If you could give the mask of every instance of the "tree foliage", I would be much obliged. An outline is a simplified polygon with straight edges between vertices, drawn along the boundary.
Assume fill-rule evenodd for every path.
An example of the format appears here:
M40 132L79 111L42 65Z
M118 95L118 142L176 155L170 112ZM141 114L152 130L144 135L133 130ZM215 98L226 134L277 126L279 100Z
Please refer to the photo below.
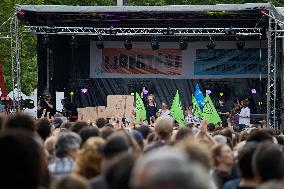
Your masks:
M22 41L21 46L22 46L21 55L21 62L22 84L22 88L24 93L29 94L37 87L37 73L36 36L28 36L25 35L21 36ZM57 5L61 4L72 5L90 5L94 6L111 5L115 5L117 0L0 0L0 25L10 17L13 15L14 11L15 4L53 4ZM127 5L142 5L146 6L155 5L176 5L178 4L183 5L210 4L235 3L247 3L268 2L265 0L128 0ZM10 40L4 39L0 39L0 63L4 65L4 77L6 82L7 90L11 91L12 87L11 66L11 59ZM284 0L273 0L274 5L279 6L284 6ZM9 31L9 21L5 26L0 28L0 33L4 31Z

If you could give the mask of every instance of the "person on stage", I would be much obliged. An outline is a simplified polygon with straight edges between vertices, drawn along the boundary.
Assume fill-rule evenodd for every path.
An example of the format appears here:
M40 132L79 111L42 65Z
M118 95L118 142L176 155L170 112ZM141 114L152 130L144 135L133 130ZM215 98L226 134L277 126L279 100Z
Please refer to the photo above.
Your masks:
M143 99L145 105L146 113L146 117L149 125L152 124L152 120L155 120L157 111L157 106L154 99L155 98L153 94L149 94L148 96L149 90L148 92L144 86L141 94L141 98Z
M239 115L239 131L242 131L245 127L250 125L250 110L248 106L249 102L247 99L243 100L241 103L242 107L240 112Z
M160 109L159 110L157 114L158 114L158 117L169 116L171 115L171 112L168 108L167 104L164 102L162 102L162 108Z
M230 112L229 108L225 105L225 101L226 100L222 99L220 100L219 101L219 106L218 110L222 124L223 129L224 128L228 127L228 125L227 121L229 117L230 113Z
M38 118L43 117L41 116L46 117L47 117L47 115L51 116L49 117L50 119L52 115L53 117L56 112L55 107L53 101L53 100L50 93L46 93L46 91L40 98L38 104ZM44 113L45 113L45 115L41 115Z

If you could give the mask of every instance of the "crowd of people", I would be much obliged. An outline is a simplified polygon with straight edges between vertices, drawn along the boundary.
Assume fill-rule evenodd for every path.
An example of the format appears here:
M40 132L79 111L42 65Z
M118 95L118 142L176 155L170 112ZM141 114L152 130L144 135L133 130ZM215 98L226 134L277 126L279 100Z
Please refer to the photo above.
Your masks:
M20 188L37 189L185 189L271 189L284 188L284 156L283 152L284 136L280 131L268 128L259 128L248 126L241 130L234 128L231 120L227 120L227 127L218 127L203 120L198 124L188 124L184 126L176 126L173 119L169 116L159 116L150 127L146 122L137 123L133 122L127 127L122 123L122 119L112 119L98 118L94 124L82 121L66 122L56 115L53 119L43 118L35 120L25 114L17 114L1 118L0 145L1 152L0 161L0 188L16 189Z

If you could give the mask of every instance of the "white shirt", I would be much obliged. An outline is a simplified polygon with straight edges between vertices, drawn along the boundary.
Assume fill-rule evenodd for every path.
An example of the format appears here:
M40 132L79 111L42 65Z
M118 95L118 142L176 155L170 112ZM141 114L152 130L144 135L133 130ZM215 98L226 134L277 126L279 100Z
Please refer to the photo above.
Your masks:
M158 112L162 118L162 116L170 116L171 112L168 108L166 111L165 111L161 109L160 108Z
M239 124L250 125L250 109L247 107L244 108L244 106L241 110L240 114L238 115L240 115L239 120Z

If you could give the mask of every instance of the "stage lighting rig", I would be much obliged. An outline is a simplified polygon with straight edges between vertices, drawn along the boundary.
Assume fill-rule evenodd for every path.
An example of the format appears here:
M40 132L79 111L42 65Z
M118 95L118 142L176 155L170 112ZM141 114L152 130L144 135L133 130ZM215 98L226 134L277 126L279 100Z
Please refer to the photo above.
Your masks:
M238 50L242 50L245 46L245 41L237 39L236 45Z
M210 38L210 42L206 45L209 51L210 50L214 50L216 45L213 39Z
M174 35L174 30L169 27L166 29L165 29L162 31L163 35Z
M105 30L105 33L111 35L116 35L117 33L116 29L112 28L114 27L109 27L111 28Z
M124 43L125 49L129 50L132 49L132 44L130 36L128 36L125 41Z
M153 36L151 42L151 46L153 50L158 50L160 46L159 42L155 36Z
M186 50L188 45L186 39L185 38L181 38L179 42L180 51L181 50Z
M104 47L103 39L102 35L99 35L97 38L96 45L98 49L103 49Z

